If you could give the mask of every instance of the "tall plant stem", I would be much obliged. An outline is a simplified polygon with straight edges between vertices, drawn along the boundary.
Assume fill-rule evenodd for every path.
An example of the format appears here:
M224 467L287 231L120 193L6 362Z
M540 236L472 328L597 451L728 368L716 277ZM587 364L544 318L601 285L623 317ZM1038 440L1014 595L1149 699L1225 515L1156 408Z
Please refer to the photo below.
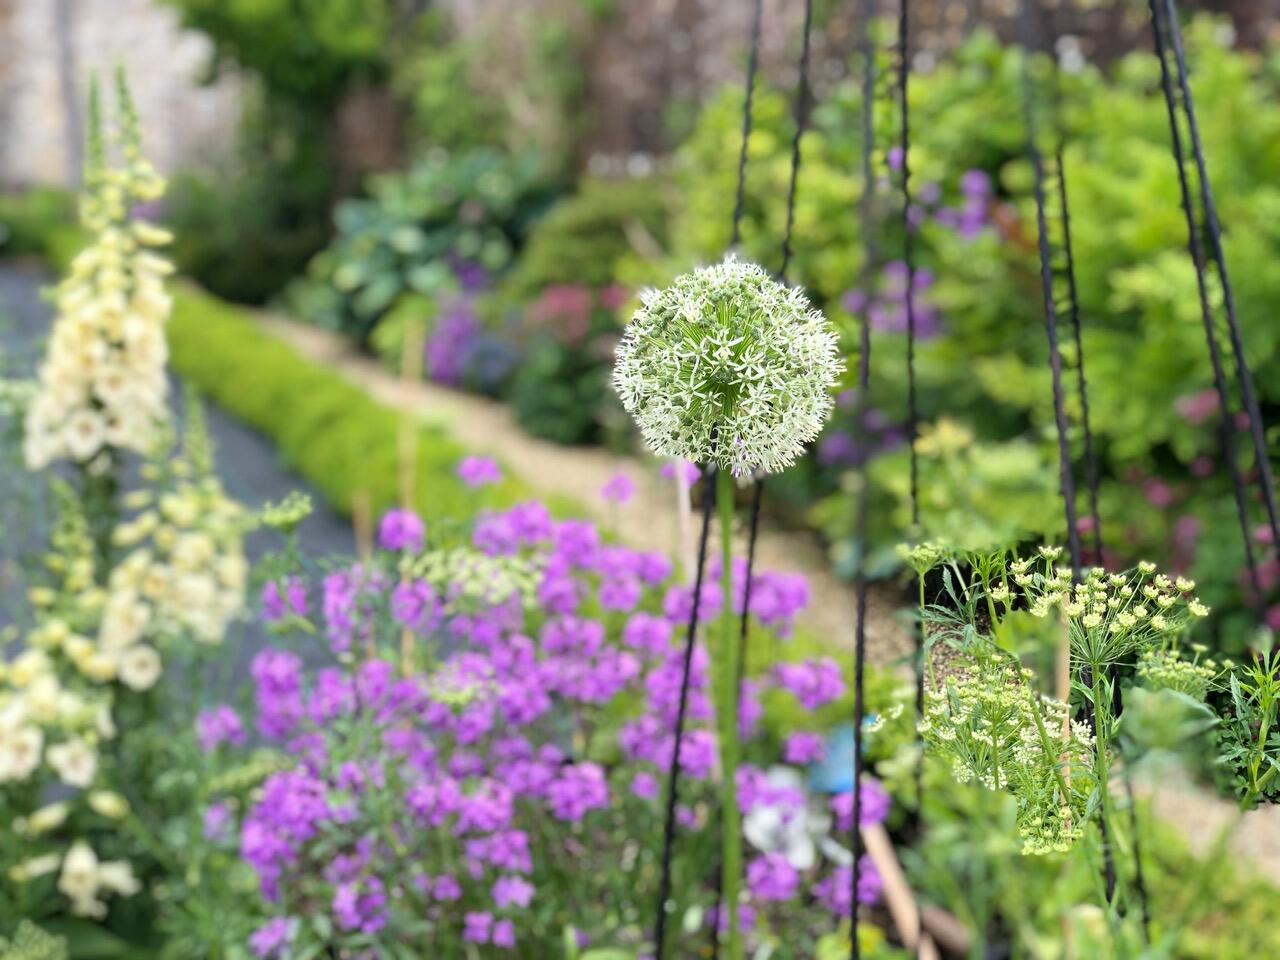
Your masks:
M1090 664L1095 724L1096 749L1095 758L1095 777L1100 796L1099 808L1102 824L1102 838L1104 859L1108 859L1107 845L1113 842L1117 835L1112 817L1112 806L1109 788L1109 756L1110 748L1108 736L1112 720L1111 701L1104 688L1104 679L1108 664ZM1115 890L1107 907L1114 926L1116 905L1120 899L1120 871L1115 871Z
M738 623L733 607L732 533L734 514L734 478L728 470L720 470L717 475L717 502L720 527L722 560L721 581L720 647L716 670L720 693L717 713L723 783L721 917L727 930L725 942L728 960L744 960L744 945L738 922L740 888L742 873L742 846L741 819L736 786L736 774L739 762L738 708L740 691L738 687L739 665Z

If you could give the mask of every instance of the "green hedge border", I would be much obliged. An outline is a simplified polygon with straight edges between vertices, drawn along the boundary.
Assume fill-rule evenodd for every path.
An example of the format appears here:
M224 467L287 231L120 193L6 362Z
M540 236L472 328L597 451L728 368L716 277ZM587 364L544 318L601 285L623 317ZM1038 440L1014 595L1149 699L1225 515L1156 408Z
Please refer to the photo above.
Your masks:
M356 499L366 495L374 517L400 501L399 444L404 414L375 400L340 374L307 357L264 329L252 311L226 302L181 279L170 286L175 303L167 329L171 368L208 400L273 441L285 463L315 487L336 510L350 516ZM503 506L534 496L528 485L507 470L506 479L480 496L456 478L457 463L471 451L440 425L419 422L413 505L429 522L453 523L473 515L482 506ZM86 241L82 231L73 224L74 206L58 191L42 190L15 196L0 196L0 222L5 228L0 254L41 256L63 272ZM551 497L548 505L558 514L580 512L568 498Z

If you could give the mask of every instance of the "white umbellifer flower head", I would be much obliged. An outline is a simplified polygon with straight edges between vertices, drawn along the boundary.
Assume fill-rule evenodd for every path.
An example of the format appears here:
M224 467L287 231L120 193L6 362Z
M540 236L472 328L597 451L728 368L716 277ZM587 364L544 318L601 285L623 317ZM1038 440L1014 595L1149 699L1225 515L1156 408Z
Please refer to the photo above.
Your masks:
M614 383L625 409L634 416L648 445L659 456L710 462L739 476L758 470L774 472L789 466L820 430L832 406L831 391L844 365L838 356L836 331L820 312L811 308L803 292L774 281L762 267L730 258L719 264L683 275L662 291L646 291L617 349Z

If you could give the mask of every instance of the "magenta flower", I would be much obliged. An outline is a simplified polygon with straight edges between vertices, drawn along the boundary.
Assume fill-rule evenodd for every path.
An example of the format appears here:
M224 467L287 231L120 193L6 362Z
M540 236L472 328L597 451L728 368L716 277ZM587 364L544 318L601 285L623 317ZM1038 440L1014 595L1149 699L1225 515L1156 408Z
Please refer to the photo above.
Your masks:
M821 735L810 732L798 732L790 735L786 738L783 750L783 758L788 763L800 765L815 763L822 759L824 752L824 742Z
M532 900L535 892L534 886L522 877L516 876L502 876L494 884L492 890L492 896L497 907L501 909L511 906L523 908L528 906Z
M298 577L287 577L282 584L276 581L269 581L264 585L261 596L263 607L263 619L269 622L278 621L289 615L305 616L307 597L305 586Z
M457 470L457 475L468 487L477 488L486 485L499 483L502 479L502 473L495 460L491 458L482 456L467 456L460 463Z
M238 746L245 744L246 737L240 717L232 707L226 704L220 704L203 711L196 718L197 742L204 752L211 752L224 742Z
M701 477L701 471L698 465L686 459L678 458L664 463L660 470L660 476L665 479L679 479L686 486L692 486Z
M622 473L618 473L611 477L601 489L601 495L606 501L620 505L629 501L635 494L635 484L628 476Z
M800 880L800 874L783 853L768 853L754 859L747 865L746 875L748 888L755 899L764 902L774 902L790 900L796 893Z
M254 955L262 960L271 960L284 957L297 932L298 922L296 918L278 917L267 922L250 936L249 945Z
M407 509L392 509L384 515L379 526L378 539L379 545L385 550L417 552L421 550L425 544L426 526L417 514Z

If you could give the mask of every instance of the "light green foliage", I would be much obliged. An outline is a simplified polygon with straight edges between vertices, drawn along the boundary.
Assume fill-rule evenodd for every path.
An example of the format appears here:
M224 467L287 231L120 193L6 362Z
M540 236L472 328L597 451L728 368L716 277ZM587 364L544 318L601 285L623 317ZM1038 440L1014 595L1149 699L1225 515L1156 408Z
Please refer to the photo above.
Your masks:
M68 960L69 956L65 939L51 935L27 920L23 920L18 926L11 940L0 936L0 960Z
M375 401L338 374L297 354L292 348L259 329L250 315L189 287L178 287L168 333L174 370L221 407L272 438L284 459L310 481L340 510L350 511L355 496L366 494L375 515L399 502L398 441L401 415ZM423 425L417 447L415 508L429 520L448 521L467 516L478 504L453 473L465 451L435 427ZM492 494L501 502L512 502L520 489L517 483L507 480Z
M507 269L531 223L550 202L550 192L539 174L536 160L529 156L511 159L491 150L477 150L455 157L435 151L407 172L384 174L370 179L368 199L344 201L334 213L338 233L332 244L310 263L307 278L291 286L288 299L295 311L306 319L348 334L366 346L377 323L403 294L435 295L454 286L452 269L462 263L479 265L491 275Z
M1092 416L1103 468L1102 525L1110 545L1192 559L1207 602L1219 609L1219 648L1237 651L1248 638L1235 598L1242 551L1216 439L1215 416L1187 417L1186 399L1210 389L1211 379L1156 63L1148 51L1137 51L1103 74L1092 67L1062 78L1068 142L1065 155ZM1052 406L1022 108L1019 52L981 31L933 70L911 80L913 185L937 184L943 206L959 206L959 179L969 168L987 172L997 185L988 228L969 238L928 219L917 236L916 259L936 276L928 300L941 314L942 335L918 343L919 407L925 424L948 416L972 433L968 447L922 458L920 487L926 529L943 530L958 543L987 546L1062 533ZM1277 75L1261 69L1256 55L1224 48L1215 20L1199 19L1186 32L1196 104L1222 219L1242 327L1264 405L1275 401L1280 333L1269 321L1280 301L1280 277L1268 266L1279 252L1280 110L1275 107ZM805 137L797 206L796 256L790 272L846 331L846 351L854 353L853 318L833 305L858 280L864 251L856 214L860 184L861 68L855 61L849 75L814 112L812 129ZM672 227L675 267L718 255L729 238L742 94L732 86L705 110L676 167L685 196ZM790 123L788 95L762 88L750 148L743 250L773 267L784 220ZM905 358L901 333L877 332L873 337L872 403L898 423L905 417ZM883 569L885 529L875 529L870 545L851 545L854 488L847 484L811 515L826 532L844 569L865 551ZM905 454L894 451L874 464L876 518L906 515ZM896 192L878 153L877 243L886 260L902 256ZM1074 344L1064 328L1073 452L1080 454L1079 405L1074 393ZM801 503L837 486L829 476L813 475L809 491L787 491ZM876 117L878 143L893 143L896 119L884 109Z
M560 201L532 227L528 243L501 288L501 295L512 303L527 303L553 284L582 284L594 289L606 288L617 279L623 259L632 256L645 256L647 251L635 249L638 243L660 250L667 237L667 222L673 198L665 183L656 177L619 180L585 179L575 194Z
M230 61L261 75L270 96L298 103L332 105L354 77L376 75L385 69L384 58L392 23L392 4L383 0L165 0L180 11L185 25L211 37L217 59Z

